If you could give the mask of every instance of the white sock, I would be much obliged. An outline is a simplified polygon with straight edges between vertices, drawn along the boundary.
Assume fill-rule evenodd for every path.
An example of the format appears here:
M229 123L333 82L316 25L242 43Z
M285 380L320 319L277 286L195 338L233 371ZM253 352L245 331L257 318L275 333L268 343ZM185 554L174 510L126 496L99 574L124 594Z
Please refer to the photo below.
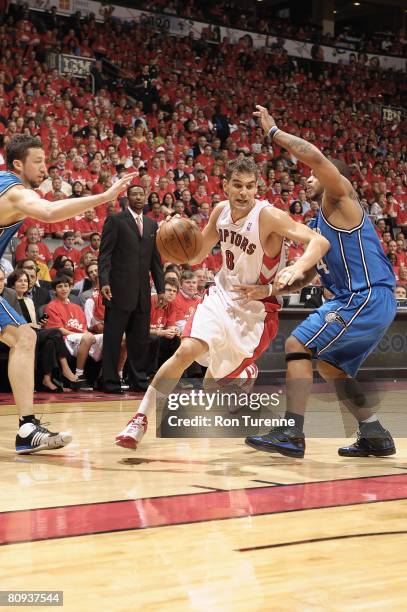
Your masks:
M147 390L137 410L137 413L145 414L148 418L150 413L156 408L157 401L162 399L166 397L166 395L161 393L155 389L151 384Z
M364 423L369 423L373 422L378 421L378 418L376 414L373 414L367 419L359 422Z
M123 379L123 370L122 370L118 372L119 378L122 379Z
M83 376L84 370L82 369L76 368L76 372L75 372L77 377Z

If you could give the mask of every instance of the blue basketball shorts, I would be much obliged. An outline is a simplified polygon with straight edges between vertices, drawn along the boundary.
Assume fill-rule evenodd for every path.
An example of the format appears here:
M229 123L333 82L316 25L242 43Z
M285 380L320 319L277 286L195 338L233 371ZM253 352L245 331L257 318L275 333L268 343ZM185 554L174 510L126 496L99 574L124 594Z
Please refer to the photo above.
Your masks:
M353 377L371 352L375 349L396 315L396 302L392 289L382 286L377 286L367 290L350 294L327 301L318 309L305 319L292 333L304 346L312 351L313 357L325 361L342 370Z
M18 326L23 325L27 323L25 319L13 309L5 299L0 296L0 332L1 334L5 327L9 325Z

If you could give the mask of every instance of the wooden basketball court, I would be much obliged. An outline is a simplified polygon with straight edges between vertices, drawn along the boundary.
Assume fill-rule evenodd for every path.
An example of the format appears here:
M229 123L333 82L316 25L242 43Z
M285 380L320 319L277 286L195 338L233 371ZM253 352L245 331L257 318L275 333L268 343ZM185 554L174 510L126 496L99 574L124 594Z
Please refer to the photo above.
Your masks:
M51 590L64 592L64 610L234 611L261 610L285 611L405 609L407 602L406 585L407 439L396 439L398 454L392 457L348 460L337 456L337 448L346 438L309 439L304 461L253 451L239 439L156 439L153 425L136 453L114 446L113 438L134 411L137 401L129 396L117 399L100 394L63 396L37 396L38 412L56 428L73 430L74 442L61 452L16 457L12 447L16 430L16 415L10 398L3 396L0 442L0 456L3 487L0 496L0 544L1 590ZM399 383L387 392L382 421L394 431L406 405L406 383ZM339 415L325 402L319 404L316 395L308 418L319 418L326 426Z

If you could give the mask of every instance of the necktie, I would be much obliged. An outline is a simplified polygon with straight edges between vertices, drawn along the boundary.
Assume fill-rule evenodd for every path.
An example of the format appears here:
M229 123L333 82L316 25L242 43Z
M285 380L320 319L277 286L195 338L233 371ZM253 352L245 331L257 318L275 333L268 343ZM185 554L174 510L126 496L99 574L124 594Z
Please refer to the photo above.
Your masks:
M142 236L143 230L143 225L141 217L138 214L136 217L136 222L138 230L140 237Z

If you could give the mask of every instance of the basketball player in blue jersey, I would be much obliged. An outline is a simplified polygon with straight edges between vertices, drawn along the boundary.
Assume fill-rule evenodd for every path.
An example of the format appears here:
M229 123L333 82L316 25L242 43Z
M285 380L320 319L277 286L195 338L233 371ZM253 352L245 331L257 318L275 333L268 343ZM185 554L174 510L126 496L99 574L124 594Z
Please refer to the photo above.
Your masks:
M3 255L12 237L16 233L26 217L31 217L49 223L64 220L83 212L87 209L115 199L128 185L136 173L128 174L101 195L51 202L40 198L34 189L38 187L46 176L45 154L40 140L31 136L17 135L9 143L6 150L6 160L8 171L0 171L0 257ZM71 435L65 432L57 433L50 432L35 418L33 405L34 383L34 358L36 342L36 334L21 316L13 310L6 300L0 297L0 341L10 347L8 374L16 405L20 416L19 427L16 437L16 453L27 454L45 450L51 450L63 447L71 441Z
M371 221L365 214L349 181L350 172L345 163L338 160L329 160L311 143L280 130L266 108L258 106L254 115L260 119L263 129L276 143L312 169L312 173L307 182L307 200L318 200L320 207L318 215L313 222L313 228L330 242L331 247L316 268L307 272L301 280L286 285L296 290L310 283L317 272L323 284L334 294L334 298L326 302L294 330L286 342L287 380L287 418L293 419L295 426L274 428L267 435L249 436L245 441L255 449L303 458L305 449L303 429L305 409L311 390L313 374L311 360L316 358L318 371L324 379L333 381L339 399L359 422L358 440L353 444L339 449L339 455L348 457L387 456L395 453L394 442L389 432L383 428L369 406L354 377L362 363L377 346L396 314L396 304L394 296L395 278L389 261L385 255ZM239 287L241 300L264 298L265 288L246 285ZM274 282L281 290L282 270Z

